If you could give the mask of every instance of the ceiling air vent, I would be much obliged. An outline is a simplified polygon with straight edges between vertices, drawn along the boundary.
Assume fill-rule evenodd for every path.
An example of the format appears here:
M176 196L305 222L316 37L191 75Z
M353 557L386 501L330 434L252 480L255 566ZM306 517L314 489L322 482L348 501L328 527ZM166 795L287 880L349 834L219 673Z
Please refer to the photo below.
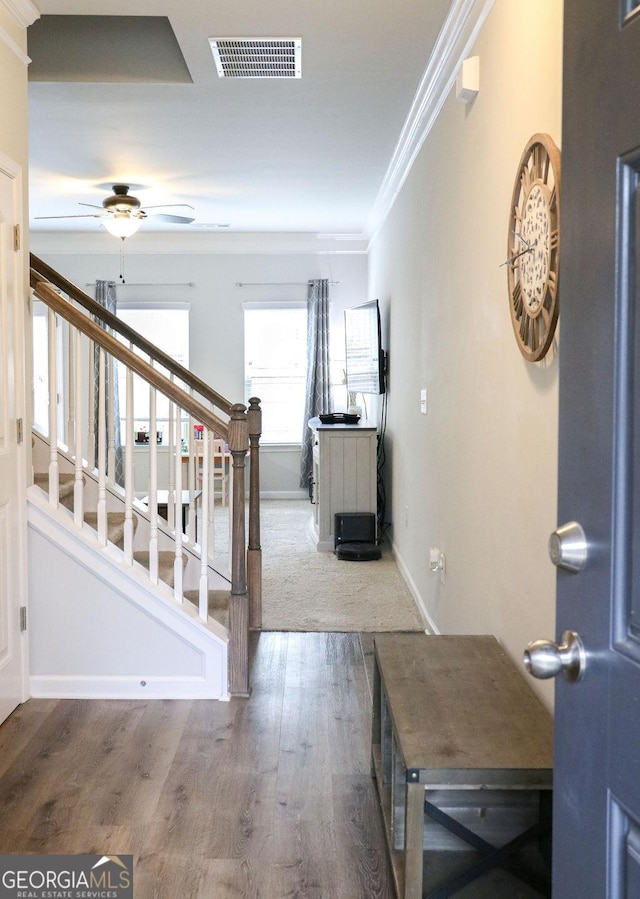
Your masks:
M301 38L209 38L219 78L301 78Z

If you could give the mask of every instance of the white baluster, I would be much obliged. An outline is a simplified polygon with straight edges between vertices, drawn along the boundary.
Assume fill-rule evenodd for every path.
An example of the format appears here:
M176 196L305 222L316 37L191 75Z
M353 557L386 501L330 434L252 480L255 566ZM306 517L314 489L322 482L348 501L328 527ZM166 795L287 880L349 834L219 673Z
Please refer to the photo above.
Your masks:
M125 457L125 510L124 533L124 547L125 563L133 565L133 547L134 531L133 508L134 486L134 411L133 388L133 372L127 367L126 376L126 414Z
M67 412L66 435L66 443L70 454L75 444L76 410L76 379L74 375L75 361L75 342L73 336L76 332L69 323L67 330L68 384Z
M106 365L104 348L100 347L99 351L98 406L98 491L97 514L97 524L98 542L105 547L107 543L107 502L106 477Z
M188 424L188 438L187 442L188 452L187 487L189 494L188 535L188 542L193 545L196 541L196 521L197 511L195 495L195 476L198 459L196 455L196 442L194 439L194 419L189 415Z
M167 516L168 524L170 529L174 527L174 515L175 495L174 491L175 483L175 465L174 454L175 450L174 429L174 404L170 401L168 415L168 480L168 495Z
M149 505L150 527L149 552L149 573L152 583L157 585L159 580L158 533L158 506L157 502L158 470L157 433L156 390L150 386L149 406L150 410L149 481Z
M223 573L230 574L232 565L231 560L231 555L233 535L233 505L230 497L226 505L220 505L218 512L220 519L215 548L216 556L216 567ZM224 535L226 524L226 537Z
M216 544L215 521L215 480L213 476L213 453L210 451L208 465L208 515L209 521L207 554L209 563L212 564L216 561ZM209 438L214 436L210 431Z
M82 339L80 331L76 329L74 342L75 358L75 394L78 399L75 415L74 425L75 445L74 507L74 522L78 527L82 527L84 516L84 486L82 440L82 405L81 401L83 382L82 359Z
M49 308L48 313L48 373L49 403L48 407L49 427L50 455L48 472L49 476L49 503L53 506L57 507L59 500L59 476L57 422L57 401L58 397L57 384L57 355L56 322L55 313Z
M96 430L95 413L95 345L93 340L88 340L88 371L89 375L88 382L88 404L87 427L87 456L88 466L91 471L95 470L96 462L96 441L95 434Z
M183 535L182 512L182 465L181 442L181 408L176 404L174 424L175 428L175 500L174 523L175 549L174 574L174 597L178 602L183 603Z
M114 386L115 382L114 367L114 358L110 353L108 359L108 413L107 417L108 427L108 444L107 467L107 482L112 486L115 482L116 455L115 436L115 407Z
M209 482L210 434L209 429L204 430L202 444L202 493L200 545L201 549L200 562L199 595L199 612L200 618L206 621L208 617L208 560L207 555L208 537L210 525L209 520Z

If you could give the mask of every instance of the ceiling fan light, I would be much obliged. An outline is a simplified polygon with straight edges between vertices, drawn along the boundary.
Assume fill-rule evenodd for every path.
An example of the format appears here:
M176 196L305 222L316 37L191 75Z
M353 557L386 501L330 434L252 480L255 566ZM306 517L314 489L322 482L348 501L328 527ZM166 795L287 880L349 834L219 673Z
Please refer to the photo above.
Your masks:
M131 236L137 232L142 222L142 218L133 217L127 212L125 213L114 213L104 220L104 227L114 236L123 240Z

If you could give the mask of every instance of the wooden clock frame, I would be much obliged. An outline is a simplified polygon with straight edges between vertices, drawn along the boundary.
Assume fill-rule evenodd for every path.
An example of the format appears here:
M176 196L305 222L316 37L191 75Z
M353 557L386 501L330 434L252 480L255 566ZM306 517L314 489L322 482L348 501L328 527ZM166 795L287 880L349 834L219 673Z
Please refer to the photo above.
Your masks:
M517 170L510 207L507 254L508 288L511 320L517 344L525 360L533 362L538 361L546 355L552 343L558 319L559 305L558 285L560 246L559 234L560 152L550 135L539 133L532 136L525 147Z

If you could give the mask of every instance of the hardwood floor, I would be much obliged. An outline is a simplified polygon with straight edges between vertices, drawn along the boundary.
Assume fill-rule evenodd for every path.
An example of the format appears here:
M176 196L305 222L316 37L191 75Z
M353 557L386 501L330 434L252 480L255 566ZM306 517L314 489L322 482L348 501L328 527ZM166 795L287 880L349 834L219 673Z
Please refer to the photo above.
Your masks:
M288 899L393 899L380 815L369 767L370 700L358 634L265 633L253 636L252 699L223 703L203 701L67 701L31 700L17 710L0 729L0 853L134 854L135 899Z

